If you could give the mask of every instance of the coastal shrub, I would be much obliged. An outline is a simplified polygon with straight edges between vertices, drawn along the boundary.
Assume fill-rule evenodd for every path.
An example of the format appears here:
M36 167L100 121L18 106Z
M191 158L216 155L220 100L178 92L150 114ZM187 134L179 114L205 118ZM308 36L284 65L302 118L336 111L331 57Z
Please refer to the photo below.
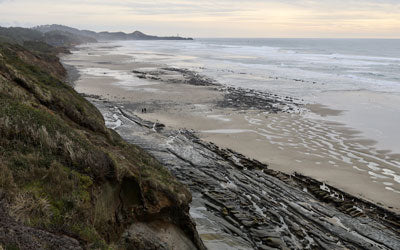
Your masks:
M24 41L23 43L23 47L30 50L30 51L34 51L43 54L53 55L54 53L55 48L43 42L33 41ZM48 59L47 57L46 59Z
M100 149L92 145L82 136L68 126L60 119L48 112L44 112L23 104L18 103L3 98L0 102L0 122L4 128L0 132L2 136L13 142L8 146L14 149L25 149L26 152L39 151L52 156L57 155L63 157L64 163L81 171L92 174L93 177L101 179L114 176L115 169L114 162L109 156ZM16 162L15 167L20 163Z
M19 52L23 49L17 46L12 49L8 47L2 47L0 43L0 53L4 55L0 61L8 65L12 65L14 69L18 71L11 74L14 81L20 86L28 90L37 98L39 102L54 110L60 111L73 121L94 131L103 133L107 132L104 123L104 119L98 110L77 93L69 86L56 77L61 77L60 74L65 74L63 67L59 63L57 58L53 56L61 69L55 68L53 64L43 65L43 62L34 56L25 53L23 57L29 57L29 60L35 61L39 64L30 64L21 59ZM57 73L57 71L63 71Z
M14 197L12 202L9 208L10 215L20 221L24 222L29 225L36 221L40 220L44 224L50 220L51 214L50 206L49 202L46 198L38 196L37 194L27 191L29 192L22 192L18 194Z
M139 147L126 143L117 133L106 128L101 113L92 105L70 87L62 82L61 72L58 67L59 63L55 58L51 63L42 60L40 56L15 45L0 44L0 191L7 196L8 212L18 220L30 226L40 228L58 234L66 234L79 240L87 248L106 248L106 245L115 243L130 224L144 215L151 216L160 213L170 206L177 207L190 201L190 194L159 162Z
M89 226L82 223L77 223L71 227L73 233L79 236L83 241L87 242L91 242L91 243L88 247L88 248L93 249L109 249L109 248L103 238L101 237L93 226Z
M88 176L66 167L55 161L47 167L41 166L37 166L22 170L23 174L16 174L18 179L19 187L18 191L10 200L9 211L11 215L26 224L33 226L38 226L52 230L56 230L71 231L72 226L79 222L88 225L92 225L91 221L93 216L88 212L92 206L91 201L91 190L93 183L92 179ZM31 161L32 166L35 165L35 161ZM43 160L39 158L36 164Z
M15 187L14 179L12 173L9 169L4 163L0 157L0 191L2 190L7 192L11 192L14 191Z

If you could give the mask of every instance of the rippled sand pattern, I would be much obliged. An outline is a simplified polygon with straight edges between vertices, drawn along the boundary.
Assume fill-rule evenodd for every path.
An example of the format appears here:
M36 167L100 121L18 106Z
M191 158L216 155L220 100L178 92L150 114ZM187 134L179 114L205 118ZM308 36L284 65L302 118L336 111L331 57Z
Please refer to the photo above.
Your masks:
M275 147L277 154L281 154L291 162L286 170L291 170L303 173L304 168L313 168L318 176L324 176L323 171L339 170L349 172L349 178L353 175L367 177L373 182L382 185L382 191L389 191L400 195L400 167L399 156L376 150L372 141L363 140L357 132L337 123L328 122L323 120L310 119L298 114L283 114L253 113L236 117L236 122L242 126L234 129L228 124L225 129L204 130L203 134L223 135L229 134L233 135L240 134L233 139L240 140L249 137L256 141L256 145L247 151L252 151L255 157L267 161L272 158L270 149ZM280 164L272 159L271 167ZM326 181L331 180L327 171ZM354 186L359 180L354 179ZM268 148L262 149L268 143ZM240 123L237 120L244 120Z
M266 113L262 105L268 103L254 101L252 96L256 93L245 92L244 98L240 91L222 91L214 87L183 84L185 71L174 70L166 71L166 66L132 59L132 55L124 53L117 55L112 51L87 47L65 58L65 62L75 65L81 74L81 78L75 83L78 91L120 103L143 119L161 123L173 128L184 128L196 130L202 138L213 142L220 146L230 148L245 155L268 164L270 168L288 173L298 172L329 184L357 196L400 212L400 156L377 150L373 142L363 139L358 132L337 123L329 122L309 111L296 110L297 106L290 106L292 99L274 94L280 104L288 104L288 107L279 107L279 114ZM341 111L319 110L327 116L339 115ZM115 122L107 125L117 129L121 124L115 116ZM139 112L145 106L149 112ZM134 72L145 72L137 76ZM155 73L146 76L147 71Z

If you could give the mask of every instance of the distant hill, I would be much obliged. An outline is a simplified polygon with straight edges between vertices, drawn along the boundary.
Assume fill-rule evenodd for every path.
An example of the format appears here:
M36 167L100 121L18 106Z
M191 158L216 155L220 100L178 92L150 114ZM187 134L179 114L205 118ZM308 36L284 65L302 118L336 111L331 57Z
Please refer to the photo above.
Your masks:
M65 31L61 31L55 30L44 33L44 42L54 46L61 46L77 44L98 42L95 38L94 38L87 36L79 35Z
M69 46L83 43L92 42L96 42L97 40L91 37L77 34L66 31L60 30L54 30L46 32L42 32L38 30L25 28L16 27L12 27L8 28L0 27L0 42L5 42L22 45L27 42L42 42L55 47Z
M194 40L191 38L187 38L175 36L162 37L158 36L154 36L145 34L139 31L131 32L133 33L115 32L106 32L108 31L101 32L97 32L86 30L81 30L62 25L52 24L54 25L43 25L34 27L33 30L39 31L45 34L49 32L65 32L69 33L74 34L81 37L89 37L98 40Z
M50 32L55 32L68 33L76 35L76 36L87 37L94 39L98 38L97 37L97 33L92 31L84 30L78 30L78 29L62 25L53 24L51 25L42 25L34 27L31 29L40 32L44 34Z
M8 28L0 27L0 42L5 42L15 44L23 45L27 42L45 43L55 47L67 47L84 43L93 43L98 41L117 40L194 40L191 38L186 38L174 36L166 37L155 36L147 35L139 31L131 32L133 33L115 32L97 32L86 30L81 30L66 26L52 24L54 25L43 25L32 28L10 27Z
M0 27L0 41L5 41L5 42L22 44L25 41L41 41L44 37L44 35L40 32L35 30L17 27L12 27L8 28Z

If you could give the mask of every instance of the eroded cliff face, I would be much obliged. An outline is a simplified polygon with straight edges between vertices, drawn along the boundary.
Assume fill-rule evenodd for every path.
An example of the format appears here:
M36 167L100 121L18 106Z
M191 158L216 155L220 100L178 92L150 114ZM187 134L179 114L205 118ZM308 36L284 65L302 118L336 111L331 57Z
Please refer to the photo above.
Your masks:
M175 247L184 248L204 248L188 212L192 194L181 184L156 160L140 148L125 142L113 131L106 128L101 114L96 108L63 82L65 71L52 50L37 52L29 51L19 45L0 44L0 245L21 248L122 248L159 248L170 249Z

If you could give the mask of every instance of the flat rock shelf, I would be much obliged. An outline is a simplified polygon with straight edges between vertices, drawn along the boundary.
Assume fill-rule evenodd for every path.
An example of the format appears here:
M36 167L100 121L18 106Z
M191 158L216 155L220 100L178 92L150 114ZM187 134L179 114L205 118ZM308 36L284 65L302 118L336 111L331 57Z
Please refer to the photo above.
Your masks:
M267 165L248 158L231 150L220 148L213 144L199 140L194 131L166 129L163 125L142 120L120 104L92 97L87 97L102 113L109 127L114 128L126 141L140 146L153 155L164 165L182 182L190 188L193 198L190 213L196 222L199 233L206 246L211 249L400 249L400 219L398 215L366 201L357 198L310 178L296 174L288 175L268 169Z

